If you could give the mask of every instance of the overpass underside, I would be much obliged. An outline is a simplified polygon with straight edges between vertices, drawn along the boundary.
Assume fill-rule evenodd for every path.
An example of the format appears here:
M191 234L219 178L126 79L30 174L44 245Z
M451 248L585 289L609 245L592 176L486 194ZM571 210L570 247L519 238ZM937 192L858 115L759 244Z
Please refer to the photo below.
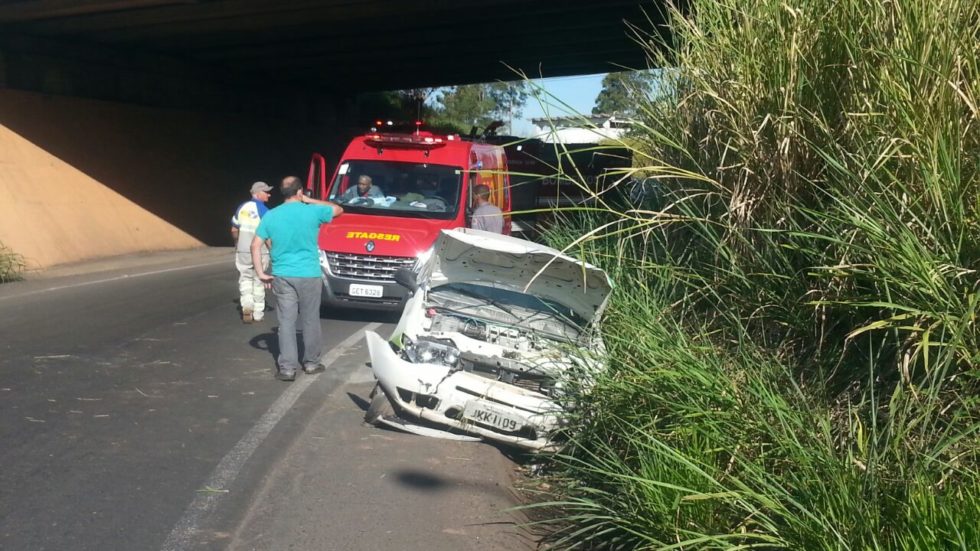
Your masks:
M361 92L516 79L521 72L531 77L548 77L645 67L645 58L630 24L648 33L660 22L658 3L633 0L480 0L319 0L25 0L0 3L0 191L13 214L0 218L0 242L25 256L33 267L130 252L228 244L229 214L254 180L277 181L285 174L304 173L310 153L320 151L332 160L353 133L361 131L355 99Z

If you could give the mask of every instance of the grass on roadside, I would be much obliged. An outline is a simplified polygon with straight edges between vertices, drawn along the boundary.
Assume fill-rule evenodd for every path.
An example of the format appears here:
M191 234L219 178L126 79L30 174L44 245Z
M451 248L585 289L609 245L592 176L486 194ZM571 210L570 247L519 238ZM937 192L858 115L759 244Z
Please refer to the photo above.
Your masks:
M594 207L564 213L568 219L549 234L550 242L580 252L610 272L618 284L604 326L610 369L579 402L569 446L553 459L554 497L546 506L560 527L551 543L567 549L723 549L752 547L798 549L980 549L980 333L976 321L980 292L980 169L980 3L964 0L869 3L858 0L690 0L687 13L671 12L672 47L647 46L654 65L669 64L659 98L639 99L643 116L626 146L632 148L636 172L661 182L657 201L625 206L600 197Z
M0 242L0 283L4 283L12 281L19 280L26 265L22 256L14 252Z

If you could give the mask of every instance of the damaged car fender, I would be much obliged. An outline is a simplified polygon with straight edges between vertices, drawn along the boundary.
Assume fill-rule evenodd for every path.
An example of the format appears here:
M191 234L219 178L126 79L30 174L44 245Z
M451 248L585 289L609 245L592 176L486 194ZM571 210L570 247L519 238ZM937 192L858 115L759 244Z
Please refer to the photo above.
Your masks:
M419 267L417 283L389 342L373 332L366 333L372 368L382 391L392 407L387 414L380 413L383 401L373 404L365 420L431 436L448 435L457 439L464 435L533 450L551 449L565 413L561 404L566 383L584 386L602 366L603 345L596 326L612 286L604 271L544 246L511 237L468 229L443 230L428 261Z

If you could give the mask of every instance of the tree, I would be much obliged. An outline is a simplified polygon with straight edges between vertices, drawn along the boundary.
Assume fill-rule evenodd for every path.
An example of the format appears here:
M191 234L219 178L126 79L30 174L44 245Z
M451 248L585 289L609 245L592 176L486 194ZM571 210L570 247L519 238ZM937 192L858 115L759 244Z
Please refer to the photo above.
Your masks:
M602 88L597 96L595 106L592 111L593 114L616 114L626 117L633 117L637 114L636 100L640 95L647 96L651 93L653 86L653 76L647 71L625 71L621 72L609 73L602 79Z
M462 85L447 88L438 96L432 117L436 121L456 128L460 133L467 133L474 126L482 129L495 120L504 120L507 132L514 118L519 117L528 96L527 83L521 82Z
M507 133L512 133L513 119L521 117L523 108L527 100L529 93L528 86L525 81L516 81L518 82L500 83L494 83L489 85L489 92L495 101L496 107L492 113L496 119L503 120L506 124L505 129Z
M444 90L436 100L436 109L432 119L457 128L460 133L467 133L472 126L484 127L493 120L490 114L495 107L495 103L488 93L485 84L456 86Z
M360 116L358 123L363 126L371 126L373 122L380 119L396 121L400 124L408 124L417 119L429 119L435 111L426 101L436 90L435 88L414 88L397 91L373 92L360 94L357 98L357 110Z
M402 123L422 119L428 129L465 134L474 126L481 130L495 120L502 120L505 124L504 132L509 132L513 120L520 117L528 96L528 86L524 81L508 83L494 83L463 85L443 88L418 88L395 91L360 94L358 98L358 110L361 114L361 124L369 126L377 119L393 120Z

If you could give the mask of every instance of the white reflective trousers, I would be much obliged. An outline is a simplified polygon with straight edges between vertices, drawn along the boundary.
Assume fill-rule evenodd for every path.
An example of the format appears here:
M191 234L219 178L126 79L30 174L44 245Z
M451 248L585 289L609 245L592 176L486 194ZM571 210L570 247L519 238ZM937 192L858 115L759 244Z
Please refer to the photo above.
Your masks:
M259 321L264 317L265 305L265 288L262 282L258 279L252 263L251 253L236 252L236 267L240 273L239 281L240 303L243 312L251 311L254 320ZM262 255L263 269L268 273L269 265L269 255Z

